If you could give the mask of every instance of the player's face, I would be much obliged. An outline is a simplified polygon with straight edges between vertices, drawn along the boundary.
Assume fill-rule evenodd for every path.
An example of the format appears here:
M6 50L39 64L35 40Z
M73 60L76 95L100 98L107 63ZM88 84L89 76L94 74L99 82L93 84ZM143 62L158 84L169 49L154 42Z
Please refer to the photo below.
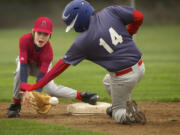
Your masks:
M50 34L42 32L36 32L38 31L34 32L34 42L37 46L41 48L42 47L47 43L50 37Z

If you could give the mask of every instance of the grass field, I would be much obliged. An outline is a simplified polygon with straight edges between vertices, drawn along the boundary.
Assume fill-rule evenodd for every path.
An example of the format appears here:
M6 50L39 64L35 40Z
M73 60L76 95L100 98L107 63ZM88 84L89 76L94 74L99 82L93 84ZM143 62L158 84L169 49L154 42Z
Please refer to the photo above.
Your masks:
M35 121L24 120L20 120L14 119L16 120L0 120L0 135L103 135L105 134L89 131L82 131L70 128L53 124L47 124L39 123ZM4 130L8 128L8 130Z
M180 31L180 26L143 26L140 30L135 39L138 46L143 54L143 60L145 64L146 68L146 73L143 79L137 86L133 91L132 98L138 101L165 101L169 102L176 101L180 101L180 37L179 39ZM16 68L15 59L18 54L18 41L20 36L25 33L30 32L30 29L13 29L7 30L1 30L0 37L0 43L1 47L0 52L0 94L0 100L1 102L5 101L10 102L12 101L13 75ZM78 65L74 67L72 66L61 75L54 80L58 84L64 85L78 90L95 92L100 95L100 100L109 102L111 101L104 88L102 82L102 80L107 71L100 67L88 61L84 61ZM57 62L65 53L77 35L73 32L65 33L63 29L56 28L54 32L51 41L54 51L54 58L53 63ZM13 125L13 121L10 120L6 121L7 120L1 121L0 119L0 125L5 122ZM61 99L61 101L70 101L65 99ZM17 121L20 126L22 121ZM34 81L31 77L30 82ZM64 128L64 132L68 129ZM55 124L53 128L56 128Z

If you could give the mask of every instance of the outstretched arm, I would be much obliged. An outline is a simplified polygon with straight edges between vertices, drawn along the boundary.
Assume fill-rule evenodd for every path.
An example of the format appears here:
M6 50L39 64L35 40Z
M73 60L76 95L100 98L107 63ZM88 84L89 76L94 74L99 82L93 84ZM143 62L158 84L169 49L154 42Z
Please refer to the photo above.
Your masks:
M20 89L26 91L30 91L41 88L47 84L49 82L59 75L68 67L69 67L69 64L65 63L61 58L52 68L45 76L36 83L32 85L25 83L22 82L20 86Z
M136 10L134 10L133 13L133 22L129 24L128 24L127 28L128 32L132 35L136 34L139 28L143 22L143 14L140 12Z

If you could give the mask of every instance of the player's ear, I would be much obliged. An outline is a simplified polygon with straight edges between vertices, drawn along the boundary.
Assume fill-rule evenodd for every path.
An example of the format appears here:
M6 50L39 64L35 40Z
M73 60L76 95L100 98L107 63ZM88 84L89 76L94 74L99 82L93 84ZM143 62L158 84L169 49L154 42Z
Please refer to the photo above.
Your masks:
M32 28L32 36L34 39L35 33L35 32Z

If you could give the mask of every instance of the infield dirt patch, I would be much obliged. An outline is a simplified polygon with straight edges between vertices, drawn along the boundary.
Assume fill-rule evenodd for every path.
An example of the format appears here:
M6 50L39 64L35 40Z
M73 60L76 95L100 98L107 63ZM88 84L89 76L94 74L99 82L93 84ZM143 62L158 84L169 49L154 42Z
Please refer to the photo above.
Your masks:
M143 102L138 103L140 110L144 112L147 118L147 124L145 125L139 125L135 124L129 125L121 125L114 122L111 118L106 115L78 116L72 116L67 114L66 109L67 105L71 103L63 103L61 102L60 104L52 108L48 114L46 115L40 115L25 106L22 106L21 117L20 115L19 119L30 119L45 123L52 123L57 124L64 125L68 127L80 129L85 130L91 130L109 134L112 135L180 135L180 102L161 103L157 102ZM9 107L10 103L0 103L0 119L8 119L6 115L7 111L8 106Z

